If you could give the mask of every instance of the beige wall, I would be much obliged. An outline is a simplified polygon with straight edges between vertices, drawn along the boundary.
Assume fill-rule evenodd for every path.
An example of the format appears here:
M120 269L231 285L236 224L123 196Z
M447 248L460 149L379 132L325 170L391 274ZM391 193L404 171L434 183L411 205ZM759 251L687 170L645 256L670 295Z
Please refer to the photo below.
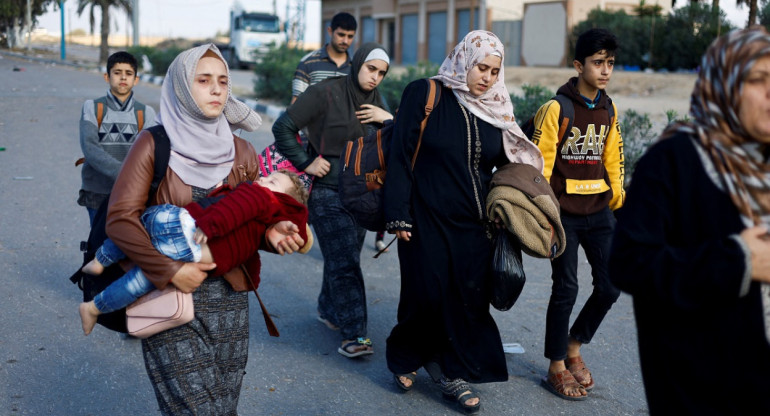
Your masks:
M639 4L639 0L568 0L572 9L574 24L586 19L589 11L597 7L601 7L607 10L612 10L625 9L628 13L632 12L633 8ZM493 19L498 21L521 20L525 3L538 3L551 2L555 0L486 0L488 8L493 11ZM664 14L671 10L671 0L645 0L646 5L657 5L661 6Z
M563 3L566 11L566 23L565 32L580 21L585 20L590 10L601 7L607 10L625 9L629 11L639 4L639 0L322 0L321 8L322 20L327 22L337 13L345 11L353 15L360 24L362 17L373 17L376 23L375 36L378 42L385 43L383 38L388 20L395 24L395 44L391 46L395 63L400 63L402 39L400 39L400 16L404 14L417 13L422 23L417 31L409 41L417 41L418 60L427 59L427 26L426 15L431 12L450 9L457 10L478 7L485 3L487 9L486 14L479 20L485 23L484 29L491 30L493 21L514 21L522 19L526 3ZM671 0L646 0L646 4L660 4L665 14L671 10ZM453 46L454 40L451 36L447 36L447 50ZM326 28L322 27L321 40L326 41ZM355 43L360 44L361 31L357 32ZM448 24L448 32L454 32L455 28ZM550 34L562 33L560 29ZM454 14L449 10L449 19Z

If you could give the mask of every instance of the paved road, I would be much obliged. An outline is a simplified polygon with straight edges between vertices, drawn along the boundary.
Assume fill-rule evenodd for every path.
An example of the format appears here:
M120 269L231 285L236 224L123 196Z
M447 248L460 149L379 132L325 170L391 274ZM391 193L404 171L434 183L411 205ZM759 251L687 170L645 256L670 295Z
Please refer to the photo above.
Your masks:
M0 226L0 415L135 415L158 414L155 399L144 369L140 343L99 327L89 337L83 337L77 312L80 293L66 278L81 264L78 243L88 232L86 210L74 204L81 179L73 163L80 154L78 142L78 117L83 100L104 94L107 86L98 72L23 60L0 53L0 149ZM377 352L369 358L352 361L337 354L338 335L314 320L323 264L317 246L306 256L265 255L260 293L282 334L279 338L268 337L258 305L251 295L251 329L249 360L239 406L240 415L456 415L455 406L443 400L424 372L420 371L414 390L404 395L395 388L384 360L385 339L394 324L399 290L398 264L394 252L373 260L373 237L370 232L362 257L369 312L369 333ZM548 365L542 355L544 319L550 288L548 262L525 258L528 283L514 308L506 312L493 311L505 342L519 342L526 352L507 355L509 382L477 385L485 415L635 415L648 413L639 371L635 329L629 297L623 295L583 354L598 382L587 402L562 401L538 385ZM137 98L157 108L160 87L141 83L136 89ZM247 137L260 149L272 140L268 124ZM580 279L582 287L590 288L590 276L583 260ZM414 343L431 343L431 339L414 339ZM587 295L584 288L579 299L581 305Z

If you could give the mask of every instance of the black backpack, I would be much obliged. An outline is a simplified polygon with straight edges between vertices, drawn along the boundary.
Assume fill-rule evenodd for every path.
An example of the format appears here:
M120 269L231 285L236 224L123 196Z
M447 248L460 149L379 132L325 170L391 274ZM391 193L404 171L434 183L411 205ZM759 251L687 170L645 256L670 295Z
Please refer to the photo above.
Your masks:
M570 98L562 94L558 94L551 98L560 104L559 127L559 133L558 135L560 143L568 136L572 128L574 120L574 104ZM541 131L535 128L534 115L520 126L525 135L534 143L537 145L540 140ZM614 123L615 112L612 102L608 96L609 104L610 129Z
M107 286L121 277L125 273L118 263L105 268L101 275L95 276L82 272L80 268L69 278L76 285L83 291L83 301L87 302L93 299L95 295L104 290ZM162 125L157 125L146 129L151 133L155 143L154 156L154 171L148 197L148 201L152 200L166 172L170 155L170 142ZM107 238L105 229L109 196L100 206L95 215L87 241L81 241L80 249L83 253L83 266L95 257L95 252ZM99 315L97 323L109 329L123 333L127 333L125 308L114 312Z
M338 192L342 204L353 216L358 224L369 231L380 231L384 229L383 189L387 167L387 161L391 144L394 125L391 121L375 132L363 137L348 142L340 157L339 187ZM428 92L426 97L425 116L420 126L420 133L417 146L411 162L413 169L420 146L423 132L429 116L432 111L438 104L441 93L441 88L435 80L427 79L429 86Z

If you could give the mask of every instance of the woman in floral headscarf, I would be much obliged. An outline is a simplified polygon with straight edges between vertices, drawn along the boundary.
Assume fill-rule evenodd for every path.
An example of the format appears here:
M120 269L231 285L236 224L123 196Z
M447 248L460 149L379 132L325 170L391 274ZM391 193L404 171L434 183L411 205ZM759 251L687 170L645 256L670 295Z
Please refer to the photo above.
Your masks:
M651 414L770 414L770 303L770 241L767 234L770 217L770 35L763 29L736 30L714 41L706 53L691 97L690 121L670 126L636 166L625 206L620 210L610 262L611 278L618 288L633 295L643 378Z
M493 250L491 224L485 213L484 206L493 169L509 162L529 163L542 171L542 156L537 148L525 138L514 119L513 108L504 82L503 45L494 34L484 31L475 31L468 34L445 59L435 79L442 85L440 101L428 119L413 170L411 160L416 150L428 87L425 80L416 81L406 86L396 119L385 194L385 213L388 231L397 234L402 283L397 323L387 341L387 362L398 386L405 390L412 389L417 369L424 366L441 388L446 397L456 401L464 411L477 411L481 402L467 383L507 381L506 363L498 329L490 314L490 272Z

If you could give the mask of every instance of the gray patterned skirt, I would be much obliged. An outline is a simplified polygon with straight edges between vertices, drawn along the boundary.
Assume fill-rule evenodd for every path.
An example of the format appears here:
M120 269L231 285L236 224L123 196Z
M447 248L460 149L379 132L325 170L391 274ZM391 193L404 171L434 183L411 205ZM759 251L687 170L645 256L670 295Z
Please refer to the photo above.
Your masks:
M187 324L158 334L142 341L142 347L146 370L154 389L161 413L165 415L237 415L237 406L248 355L249 326L248 317L248 292L235 292L227 281L220 277L208 277L193 294L195 319Z

